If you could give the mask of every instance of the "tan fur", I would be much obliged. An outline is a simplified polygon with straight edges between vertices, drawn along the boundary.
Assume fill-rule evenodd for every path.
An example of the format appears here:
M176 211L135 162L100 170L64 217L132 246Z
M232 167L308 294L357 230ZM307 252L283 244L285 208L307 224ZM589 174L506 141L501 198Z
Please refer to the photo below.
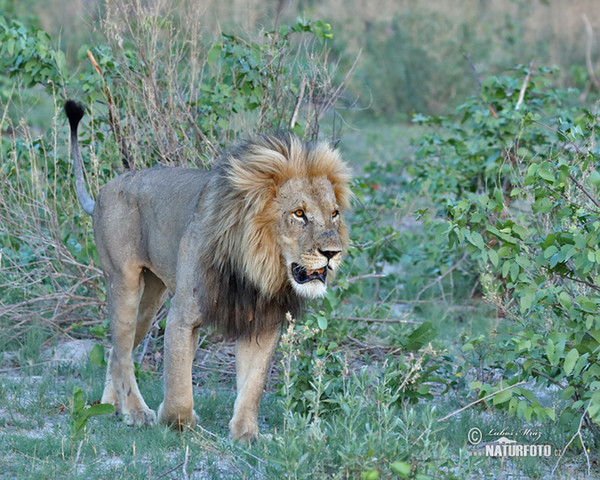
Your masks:
M295 137L286 135L281 137L260 137L246 142L224 154L210 171L160 167L146 170L129 172L110 181L101 190L95 203L89 198L86 203L93 212L94 232L98 253L106 279L107 298L114 346L110 354L105 388L102 401L114 404L127 423L135 425L153 424L157 418L141 397L134 375L132 351L146 333L167 289L174 293L168 317L164 341L164 399L158 410L158 421L181 428L195 424L191 370L201 325L213 325L236 340L237 397L230 429L233 439L251 440L258 434L257 413L269 366L286 312L297 314L304 298L313 298L325 294L325 282L313 278L319 272L336 271L348 242L348 232L338 212L347 207L349 199L349 172L336 151L324 144L306 146ZM72 129L72 143L77 141L76 128L82 113L74 104L66 107ZM81 177L76 179L82 198L86 194ZM75 147L73 153L75 163L82 161Z

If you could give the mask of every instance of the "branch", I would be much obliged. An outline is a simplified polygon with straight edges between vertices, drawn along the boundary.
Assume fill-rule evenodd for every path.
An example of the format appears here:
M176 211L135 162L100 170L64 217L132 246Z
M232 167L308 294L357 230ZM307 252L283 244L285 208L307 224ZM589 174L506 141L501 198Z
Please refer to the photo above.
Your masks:
M583 424L584 419L587 413L593 399L590 399L585 410L582 415L580 419L579 424L577 431L571 438L564 448L556 463L550 475L554 476L554 474L567 449L575 439L575 438L579 437L587 462L587 466L588 470L587 477L588 479L590 477L591 469L590 461L589 457L584 441L581 431Z
M346 74L344 78L339 84L335 91L331 94L329 99L325 103L324 107L319 115L319 119L323 117L333 106L345 91L348 87L348 83L356 68L362 52L362 48L358 53L352 65Z
M303 76L300 87L299 92L290 123L289 128L292 129L295 127L297 120L299 110L304 96L306 85L306 78Z
M479 77L476 67L472 62L469 55L467 54L463 54L463 56L471 68L473 73L473 75L477 83L478 87L478 93L481 94L482 87L482 83Z
M358 321L376 323L401 323L406 324L421 325L422 322L411 321L397 318L384 318L380 319L374 318L352 317L346 317L345 320L352 321Z
M349 284L351 284L366 278L384 278L388 275L384 274L380 274L373 273L369 274L365 274L353 277L347 278L346 281Z
M511 386L506 387L499 390L495 392L489 394L484 397L473 402L460 409L453 412L438 420L439 423L469 408L488 399L489 398L494 396L499 393L516 387L522 385L526 383L526 381L522 381L517 383Z
M108 106L109 122L118 142L120 146L120 150L123 165L126 170L134 170L134 164L129 153L125 140L125 138L121 133L120 125L117 117L115 114L115 109L114 100L103 73L93 54L90 50L87 50L87 55L94 68L101 77L106 95Z
M460 267L460 265L464 262L467 257L467 252L465 252L461 259L460 259L445 272L439 276L429 284L422 288L420 292L416 295L415 301L419 300L420 296L427 290L437 284L441 284L441 281L447 276L455 270Z
M184 461L182 467L183 476L184 480L189 480L189 477L186 470L187 470L187 464L189 460L190 457L189 452L189 445L186 445Z
M580 182L575 178L574 178L572 174L569 174L569 178L575 183L579 190L580 190L593 202L596 207L600 208L600 202L594 198Z
M527 87L531 77L531 75L533 68L533 60L532 60L529 65L528 72L525 79L521 89L517 103L515 107L516 112L520 107L522 105Z
M575 277L572 277L562 273L558 272L551 271L550 269L546 267L546 271L547 270L552 273L557 275L562 278L566 280L570 280L575 282L586 286L596 291L600 291L600 287L587 281L579 279Z
M555 128L533 119L533 123L537 124L553 132L559 136L563 137L565 140L575 151L577 153L585 156L590 154L584 151L567 137L565 133ZM571 174L569 174L569 178L574 182L577 187L584 195L588 197L596 207L600 208L600 203L575 177Z

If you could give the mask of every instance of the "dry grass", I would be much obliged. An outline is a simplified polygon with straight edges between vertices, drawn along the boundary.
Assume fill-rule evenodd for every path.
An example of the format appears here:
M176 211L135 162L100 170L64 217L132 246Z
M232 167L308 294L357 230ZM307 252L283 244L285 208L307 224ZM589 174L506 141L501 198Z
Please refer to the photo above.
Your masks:
M102 305L101 271L92 264L81 260L77 254L82 245L75 242L70 233L89 229L89 221L70 215L63 215L66 209L76 212L69 187L61 182L66 172L58 172L58 163L55 153L43 149L50 147L34 137L32 130L24 123L11 129L10 147L8 152L1 152L6 164L0 171L0 297L0 319L4 320L2 337L16 338L34 325L40 323L59 333L68 333L76 324L90 325L98 322L98 310ZM57 134L59 126L55 124L53 133ZM95 311L94 317L90 317L90 308Z

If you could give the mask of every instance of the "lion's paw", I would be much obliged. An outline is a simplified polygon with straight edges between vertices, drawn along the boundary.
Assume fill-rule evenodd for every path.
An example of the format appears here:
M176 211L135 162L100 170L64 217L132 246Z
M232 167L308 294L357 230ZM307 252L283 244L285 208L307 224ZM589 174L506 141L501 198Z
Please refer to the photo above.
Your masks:
M242 418L238 420L232 419L229 424L230 434L229 436L235 441L239 441L243 443L250 443L258 439L258 426L257 422Z
M139 408L141 409L134 410L127 412L123 412L123 420L127 425L140 427L143 426L152 426L156 424L156 415L154 411L150 409L146 408Z
M183 414L180 412L169 412L164 407L164 403L161 403L158 410L158 423L165 424L177 430L182 431L189 428L194 428L198 419L196 412L192 409L190 414Z

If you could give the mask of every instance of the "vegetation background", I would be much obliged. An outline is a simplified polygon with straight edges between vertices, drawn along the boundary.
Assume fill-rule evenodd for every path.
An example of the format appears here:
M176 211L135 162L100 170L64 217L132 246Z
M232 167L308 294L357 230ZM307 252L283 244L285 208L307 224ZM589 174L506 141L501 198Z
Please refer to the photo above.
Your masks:
M0 457L3 478L553 478L600 478L598 459L600 412L600 206L596 132L600 66L600 6L595 0L561 1L390 0L268 1L66 1L0 0ZM102 281L89 222L75 199L62 104L66 98L78 98L89 109L81 136L90 187L93 193L128 164L140 168L161 163L206 168L220 149L253 132L289 127L306 139L327 138L336 143L355 172L351 251L333 290L285 330L261 408L262 438L252 446L235 445L226 438L234 387L233 349L208 330L202 336L193 370L200 427L180 435L161 427L142 431L125 427L99 405L109 338ZM136 355L137 376L148 404L155 408L161 400L161 346L168 301ZM551 457L482 456L485 445L496 445L501 436L522 444L551 445Z

